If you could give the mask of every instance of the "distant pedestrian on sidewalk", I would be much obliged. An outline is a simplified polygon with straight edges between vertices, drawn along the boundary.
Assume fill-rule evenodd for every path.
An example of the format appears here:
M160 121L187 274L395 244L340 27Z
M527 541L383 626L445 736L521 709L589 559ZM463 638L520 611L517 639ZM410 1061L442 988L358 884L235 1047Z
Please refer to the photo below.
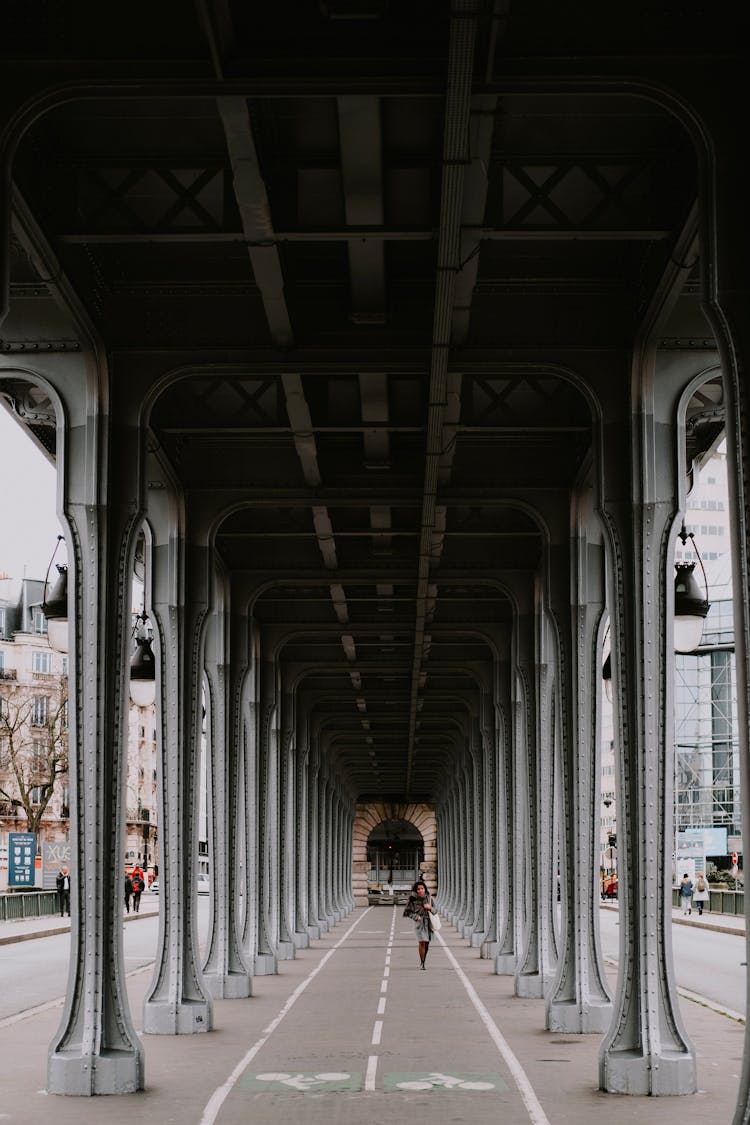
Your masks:
M708 884L702 873L697 875L693 900L697 906L699 916L702 916L704 904L708 902L710 898Z
M131 897L133 893L133 883L130 875L126 870L124 881L124 900L126 912L130 912Z
M132 890L133 894L132 901L134 912L139 913L141 894L145 887L145 882L143 874L140 868L136 867L133 871L131 876Z
M58 896L60 912L61 918L65 914L70 917L70 894L71 886L70 877L67 866L63 866L56 877L56 885Z
M679 888L679 893L682 909L682 913L686 915L691 915L692 909L693 884L689 877L688 873L685 873Z
M422 970L426 969L426 959L432 934L429 916L433 908L433 901L424 882L418 880L413 886L404 913L404 917L409 917L414 921L416 935L419 946L420 965Z

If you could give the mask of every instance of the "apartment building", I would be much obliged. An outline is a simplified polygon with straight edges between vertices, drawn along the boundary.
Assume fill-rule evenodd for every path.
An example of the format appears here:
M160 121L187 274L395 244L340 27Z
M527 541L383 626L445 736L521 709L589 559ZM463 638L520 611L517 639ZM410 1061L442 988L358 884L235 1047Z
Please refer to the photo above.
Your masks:
M68 656L50 648L43 609L44 581L31 579L12 580L0 578L0 889L7 884L7 833L19 831L36 831L38 844L68 840L69 833L68 718ZM157 738L154 706L140 707L130 703L128 751L125 775L126 835L124 865L138 864L152 875L158 868L157 787Z

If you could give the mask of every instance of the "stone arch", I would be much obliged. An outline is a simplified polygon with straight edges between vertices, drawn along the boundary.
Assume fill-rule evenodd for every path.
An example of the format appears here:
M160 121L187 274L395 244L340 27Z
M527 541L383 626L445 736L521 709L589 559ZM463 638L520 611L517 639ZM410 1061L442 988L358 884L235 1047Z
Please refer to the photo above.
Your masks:
M356 805L353 833L352 852L352 889L356 905L367 905L367 843L371 833L384 821L401 820L411 825L421 834L424 844L423 874L429 890L433 893L437 890L437 829L434 805L422 803L399 803L369 802Z

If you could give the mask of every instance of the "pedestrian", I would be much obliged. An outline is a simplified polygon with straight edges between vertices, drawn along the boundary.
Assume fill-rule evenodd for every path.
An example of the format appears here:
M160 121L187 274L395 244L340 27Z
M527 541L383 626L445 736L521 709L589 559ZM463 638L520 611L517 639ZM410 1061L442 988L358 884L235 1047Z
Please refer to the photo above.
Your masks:
M71 886L70 877L67 866L63 866L56 877L56 885L58 896L61 917L65 914L70 917L70 894Z
M422 970L426 969L426 959L432 934L432 929L429 915L433 908L433 901L424 882L419 879L413 886L404 911L404 917L410 917L414 922L416 935L419 946L420 966Z
M131 897L133 893L133 884L131 876L126 869L124 881L124 899L126 912L130 912Z
M145 887L145 881L141 869L136 866L131 875L133 912L139 913L141 894Z
M679 888L679 895L682 908L682 913L686 915L691 915L692 909L693 884L689 877L688 873L685 873Z
M700 872L696 878L695 890L693 896L693 900L697 906L699 916L702 916L704 903L709 902L710 897L708 883L704 875Z

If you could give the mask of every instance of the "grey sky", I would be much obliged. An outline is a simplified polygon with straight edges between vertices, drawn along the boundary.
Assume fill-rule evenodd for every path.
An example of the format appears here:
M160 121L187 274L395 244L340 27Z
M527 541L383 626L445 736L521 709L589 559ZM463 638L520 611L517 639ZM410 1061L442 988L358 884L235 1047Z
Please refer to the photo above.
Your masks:
M56 470L4 408L0 407L0 574L6 573L12 578L44 578L60 529L56 513Z

